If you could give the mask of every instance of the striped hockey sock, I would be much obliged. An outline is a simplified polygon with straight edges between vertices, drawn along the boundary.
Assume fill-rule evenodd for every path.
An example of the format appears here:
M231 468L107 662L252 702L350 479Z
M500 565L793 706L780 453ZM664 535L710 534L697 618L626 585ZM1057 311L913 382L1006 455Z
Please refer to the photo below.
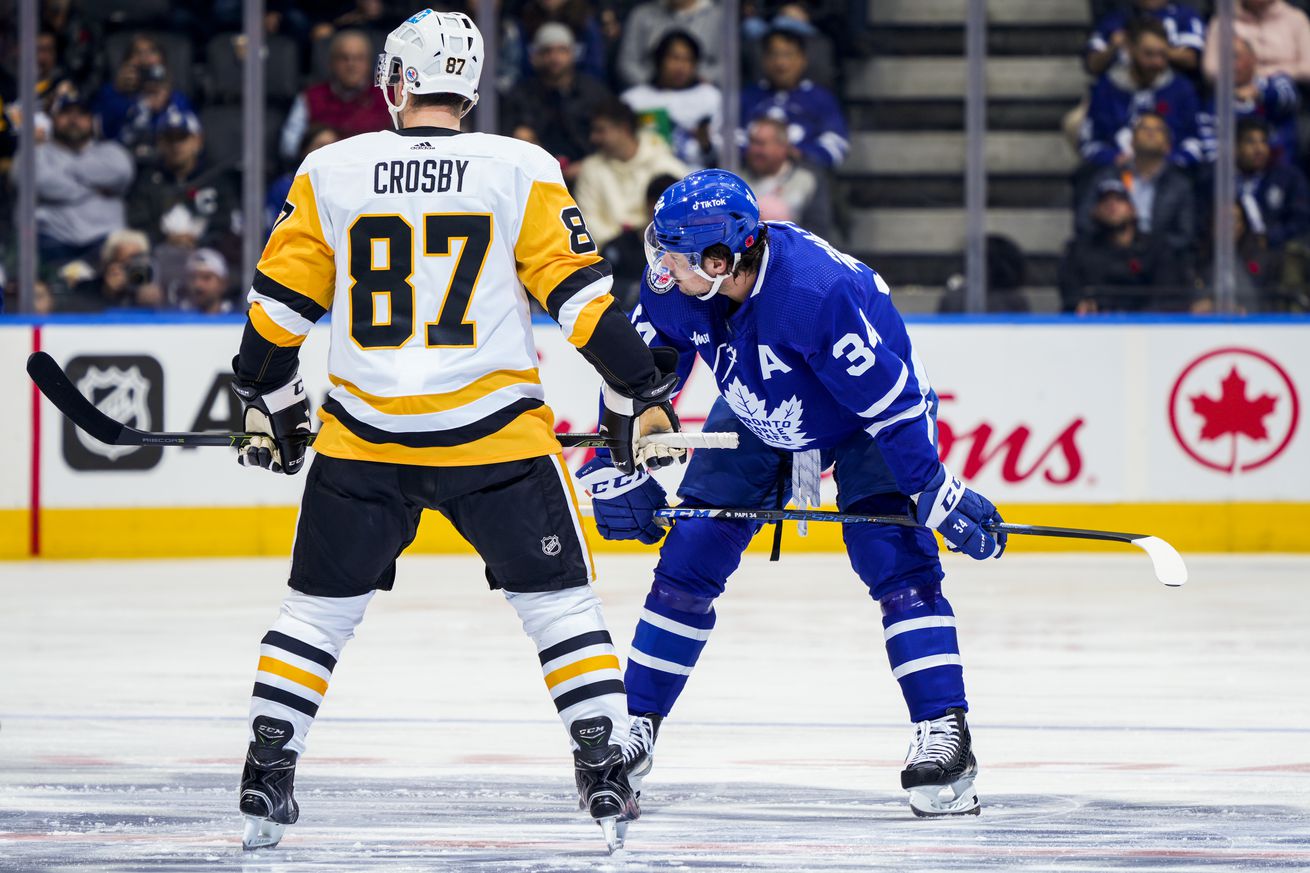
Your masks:
M352 638L373 593L351 598L316 597L293 591L285 598L279 616L262 640L249 717L252 724L259 716L289 722L293 727L292 737L285 747L298 754L304 752L306 736L325 694L338 658L345 642Z
M675 598L658 586L648 596L635 632L625 676L628 690L629 710L635 714L657 713L666 717L681 692L709 637L716 620L712 599L687 597Z
M603 618L600 602L589 585L555 591L505 594L517 611L527 633L536 644L545 682L566 730L574 721L601 716L611 719L614 741L622 743L628 732L626 697L618 658Z
M955 619L951 606L936 585L901 589L881 599L886 647L893 674L900 684L913 722L938 718L953 706L967 710Z

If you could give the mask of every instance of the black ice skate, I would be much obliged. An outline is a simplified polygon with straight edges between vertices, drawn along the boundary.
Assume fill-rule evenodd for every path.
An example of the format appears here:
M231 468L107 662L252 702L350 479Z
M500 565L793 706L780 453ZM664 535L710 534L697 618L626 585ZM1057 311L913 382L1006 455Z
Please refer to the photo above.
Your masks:
M638 817L640 813L636 795L629 782L627 773L629 762L625 757L623 746L610 742L613 722L604 716L574 721L570 727L570 732L579 747L574 753L576 778L580 808L589 812L601 827L611 854L623 848L628 823Z
M293 795L294 771L298 755L284 747L293 735L293 726L286 721L260 716L254 720L255 740L250 744L242 776L239 807L245 818L243 849L248 850L277 846L287 826L297 821L299 810Z
M973 785L977 770L977 762L972 752L970 732L962 709L952 708L941 718L917 723L901 778L902 786L909 790L910 807L916 816L925 817L980 813L980 804Z

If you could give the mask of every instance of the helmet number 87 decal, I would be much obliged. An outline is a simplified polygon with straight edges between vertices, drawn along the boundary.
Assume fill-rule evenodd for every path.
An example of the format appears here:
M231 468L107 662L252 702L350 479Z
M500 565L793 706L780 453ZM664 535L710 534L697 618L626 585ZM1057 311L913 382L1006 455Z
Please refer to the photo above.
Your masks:
M576 254L585 254L597 252L597 247L586 225L580 210L577 206L569 206L561 211L560 216L561 220L570 234L570 248Z
M462 75L465 67L465 59L456 57L451 57L446 60L445 72L449 74Z

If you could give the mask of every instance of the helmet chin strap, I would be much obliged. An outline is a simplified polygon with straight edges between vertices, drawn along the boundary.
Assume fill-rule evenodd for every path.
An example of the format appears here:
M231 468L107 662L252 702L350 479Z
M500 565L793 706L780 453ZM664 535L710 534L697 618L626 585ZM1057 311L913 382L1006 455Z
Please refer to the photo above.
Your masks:
M692 269L695 274L711 283L710 289L702 295L695 295L696 299L704 301L713 298L720 290L724 282L730 277L741 259L741 253L734 253L732 266L727 272L717 277L711 277L698 265Z
M384 99L387 104L389 113L392 119L394 129L401 130L402 126L399 115L408 104L409 90L402 87L401 91L402 97L399 104L393 103L391 97L391 86L383 88Z

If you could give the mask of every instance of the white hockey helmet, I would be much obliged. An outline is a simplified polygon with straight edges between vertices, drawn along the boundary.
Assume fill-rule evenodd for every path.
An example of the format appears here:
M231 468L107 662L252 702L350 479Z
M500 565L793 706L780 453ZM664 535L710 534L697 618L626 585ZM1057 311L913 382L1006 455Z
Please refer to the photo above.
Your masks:
M452 93L468 100L461 114L466 114L478 101L478 87L484 55L484 41L473 20L463 13L437 12L429 8L416 13L389 34L377 63L376 84L382 89L395 125L399 126L399 112L407 106L409 94ZM399 104L393 101L395 85L402 85Z

